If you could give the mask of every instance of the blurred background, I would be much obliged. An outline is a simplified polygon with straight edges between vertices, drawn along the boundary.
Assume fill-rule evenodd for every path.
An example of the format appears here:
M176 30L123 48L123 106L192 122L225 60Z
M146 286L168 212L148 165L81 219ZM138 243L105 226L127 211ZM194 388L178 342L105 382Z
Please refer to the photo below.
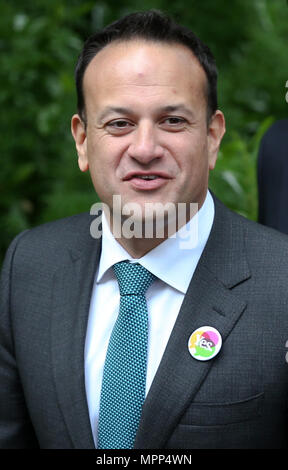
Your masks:
M88 174L79 173L77 156L70 132L70 119L76 108L76 96L74 86L74 68L84 40L96 30L130 12L154 8L164 10L189 27L209 46L215 55L219 71L219 108L225 113L227 128L216 168L212 174L210 187L221 200L234 210L253 220L257 220L257 192L256 159L260 140L264 132L276 120L288 117L288 105L286 100L288 73L287 61L288 11L287 0L175 0L117 0L90 1L78 0L1 0L0 21L0 143L1 155L0 178L0 222L1 226L0 247L0 262L13 237L22 230L54 219L89 210L97 199Z

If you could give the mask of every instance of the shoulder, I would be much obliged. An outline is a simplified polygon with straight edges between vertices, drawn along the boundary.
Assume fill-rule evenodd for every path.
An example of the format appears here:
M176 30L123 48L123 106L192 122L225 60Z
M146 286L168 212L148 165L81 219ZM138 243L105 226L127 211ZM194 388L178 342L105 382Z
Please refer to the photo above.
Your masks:
M22 262L26 260L56 259L66 257L69 250L76 250L90 241L92 238L90 234L90 228L93 218L89 213L83 213L43 224L25 231L16 236L8 249L7 256L14 257Z
M244 239L244 243L247 251L252 257L257 255L263 257L272 255L278 257L278 259L288 259L288 235L281 232L248 219L241 215L230 210L219 201L215 199L216 217L221 219L223 225L222 230L231 230L236 243L238 239ZM274 262L271 258L270 262Z
M286 140L287 138L288 123L288 119L282 119L274 122L268 129L262 138L262 142L266 143L267 142L271 142L271 138L273 142L277 144L277 139L280 137ZM272 139L276 138L276 140L275 141Z

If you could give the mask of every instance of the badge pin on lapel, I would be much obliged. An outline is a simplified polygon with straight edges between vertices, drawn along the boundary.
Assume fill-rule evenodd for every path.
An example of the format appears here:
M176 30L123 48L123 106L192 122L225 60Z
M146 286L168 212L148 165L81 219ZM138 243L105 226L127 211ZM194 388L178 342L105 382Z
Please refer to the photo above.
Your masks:
M221 348L222 344L222 339L220 333L215 328L208 326L203 326L194 331L191 335L188 342L188 348L191 355L196 359L200 361L206 361L211 359L215 357L219 352Z

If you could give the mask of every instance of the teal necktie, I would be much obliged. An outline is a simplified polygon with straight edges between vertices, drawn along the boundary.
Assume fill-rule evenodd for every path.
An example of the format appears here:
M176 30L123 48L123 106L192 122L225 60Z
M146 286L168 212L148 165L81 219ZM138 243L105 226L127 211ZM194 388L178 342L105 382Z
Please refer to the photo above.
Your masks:
M114 265L114 271L118 281L120 293L120 304L119 313L110 337L104 368L100 404L98 436L98 449L128 449L133 448L136 433L139 423L145 396L148 326L148 314L145 293L155 278L155 276L138 263L121 262Z

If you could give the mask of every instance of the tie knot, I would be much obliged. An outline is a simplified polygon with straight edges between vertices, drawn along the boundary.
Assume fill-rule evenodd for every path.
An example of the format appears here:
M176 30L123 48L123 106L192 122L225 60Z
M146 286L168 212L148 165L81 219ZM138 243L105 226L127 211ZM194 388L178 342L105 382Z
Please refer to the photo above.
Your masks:
M114 264L113 268L119 284L120 295L144 295L149 286L151 285L155 278L155 276L144 267L138 263L130 263L125 261Z

